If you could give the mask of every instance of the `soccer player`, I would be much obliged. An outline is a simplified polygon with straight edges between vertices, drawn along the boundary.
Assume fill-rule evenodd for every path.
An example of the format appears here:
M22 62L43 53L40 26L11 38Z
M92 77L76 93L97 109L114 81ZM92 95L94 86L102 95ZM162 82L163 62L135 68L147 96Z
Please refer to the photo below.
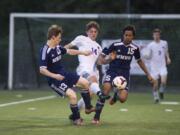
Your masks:
M98 58L99 63L105 64L109 63L109 68L106 72L106 74L105 78L103 82L103 91L105 95L109 95L109 94L113 87L112 84L113 79L117 76L122 76L126 78L127 82L128 83L129 83L129 79L130 77L129 73L130 69L130 64L132 60L133 56L134 57L141 68L145 73L146 74L149 81L153 83L153 79L147 70L147 69L144 63L141 59L140 52L138 46L137 46L131 41L134 39L135 35L135 30L134 26L130 25L129 25L125 27L122 32L123 34L122 42L116 42L114 43L108 48L103 49L103 54ZM119 97L120 102L123 103L127 100L128 94L128 85L127 86L125 89L117 90L119 91L115 92L113 97L111 98L109 103L112 105L116 102L118 97ZM100 116L102 110L105 102L105 100L99 100L96 105L96 111L93 122L91 123L98 124L99 124Z
M84 78L88 79L88 80L90 84L90 90L91 94L96 94L101 99L110 97L108 96L104 96L99 86L99 72L97 68L97 64L96 63L99 56L102 52L102 48L101 47L96 41L100 28L99 24L98 23L94 21L91 21L86 24L86 32L87 36L81 35L77 36L72 42L65 46L65 48L68 48L77 47L79 51L89 50L93 53L92 54L88 56L80 55L78 57L79 61L79 65L77 68L77 74L84 77ZM84 102L82 98L78 101L78 106L80 109L84 108ZM70 115L70 119L72 119L72 118Z
M84 100L85 104L85 112L88 114L95 110L92 106L90 101L90 97L88 89L89 89L89 83L85 78L81 77L75 73L67 72L63 67L61 62L62 56L62 55L66 54L73 55L90 55L90 51L82 51L71 49L66 49L64 48L60 45L59 44L61 40L62 32L62 28L57 25L53 25L49 27L47 34L47 42L42 48L40 51L40 73L47 77L48 83L51 88L61 96L67 96L69 99L70 104L70 108L72 112L74 118L73 123L76 125L82 125L83 123L82 119L80 117L79 108L78 110L77 103L77 97L75 92L71 89L73 85L77 85L81 87L83 92L82 94L81 94Z
M161 41L160 35L161 37L161 30L157 28L153 30L153 37L154 41L151 42L147 47L150 51L150 71L152 76L155 80L155 83L153 85L153 94L155 103L158 103L159 101L159 97L160 95L160 99L164 99L164 91L166 86L167 78L167 69L166 65L170 64L171 62L170 55L169 57L168 45L166 41L162 40ZM160 79L160 88L158 85L158 79ZM158 89L159 87L159 91L158 93Z

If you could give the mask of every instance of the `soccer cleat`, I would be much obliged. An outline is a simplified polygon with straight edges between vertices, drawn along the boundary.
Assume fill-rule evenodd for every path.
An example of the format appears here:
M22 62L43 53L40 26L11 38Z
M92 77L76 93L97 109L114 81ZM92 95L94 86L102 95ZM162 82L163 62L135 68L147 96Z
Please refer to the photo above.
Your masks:
M158 104L160 101L161 100L157 99L153 102L156 104Z
M159 94L161 100L165 99L164 98L164 94L165 93L161 92Z
M74 126L75 125L80 126L84 125L83 121L84 120L80 118L73 121Z
M114 93L113 97L110 98L109 103L111 105L115 104L117 101L117 93Z
M96 119L94 119L90 122L95 125L100 125L100 121Z
M90 114L91 112L95 112L96 110L92 105L90 109L87 109L86 107L85 112L86 114Z

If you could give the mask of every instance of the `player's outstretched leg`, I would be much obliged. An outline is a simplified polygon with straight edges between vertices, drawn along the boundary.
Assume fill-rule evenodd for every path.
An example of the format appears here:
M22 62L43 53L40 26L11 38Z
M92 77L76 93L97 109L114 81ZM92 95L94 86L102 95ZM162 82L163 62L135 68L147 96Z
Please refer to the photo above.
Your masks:
M69 99L70 104L70 108L72 112L72 119L71 119L74 125L83 125L83 122L81 118L80 117L79 108L78 110L77 103L77 97L75 92L71 89L67 89L66 94L66 95Z

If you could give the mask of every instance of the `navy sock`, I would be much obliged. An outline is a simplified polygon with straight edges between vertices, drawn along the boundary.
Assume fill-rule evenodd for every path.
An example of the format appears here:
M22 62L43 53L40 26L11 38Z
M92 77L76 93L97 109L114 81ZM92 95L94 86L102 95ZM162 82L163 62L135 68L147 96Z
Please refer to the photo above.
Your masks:
M105 100L103 99L104 100L101 99L99 100L97 100L96 106L96 110L94 118L95 119L99 120L100 118L101 113L104 106Z
M90 94L88 93L90 92L85 90L81 92L81 95L83 99L85 104L85 108L87 109L91 109L92 108Z
M80 115L79 110L77 104L70 104L71 112L72 110L73 119L75 120L80 118Z

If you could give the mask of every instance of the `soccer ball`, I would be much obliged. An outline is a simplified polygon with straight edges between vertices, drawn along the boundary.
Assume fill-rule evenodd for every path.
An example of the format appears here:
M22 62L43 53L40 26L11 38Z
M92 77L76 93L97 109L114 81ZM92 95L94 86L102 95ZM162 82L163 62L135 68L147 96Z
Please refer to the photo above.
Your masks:
M114 78L112 83L114 84L112 85L120 90L125 89L125 88L127 85L127 80L122 76L118 76Z

